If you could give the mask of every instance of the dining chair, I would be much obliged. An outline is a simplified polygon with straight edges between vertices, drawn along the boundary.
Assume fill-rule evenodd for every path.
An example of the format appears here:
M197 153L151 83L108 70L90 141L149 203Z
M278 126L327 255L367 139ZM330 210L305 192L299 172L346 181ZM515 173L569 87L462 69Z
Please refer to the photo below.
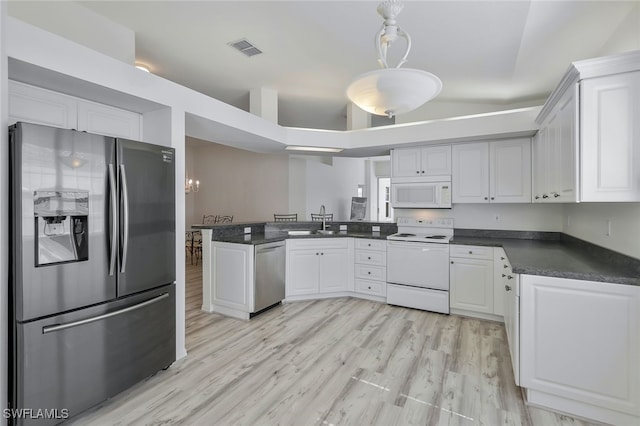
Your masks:
M193 231L193 253L191 261L191 265L193 263L194 257L195 259L196 265L198 265L198 260L202 258L202 235L201 231Z
M215 224L217 220L217 215L204 215L203 218L202 223L205 224Z
M333 219L333 215L332 213L326 214L313 214L312 212L311 216L311 220L314 221L322 221L324 216L326 222L331 222Z
M185 246L186 254L188 254L191 261L193 264L193 247L194 249L193 242L194 244L193 235L193 231L186 231L185 234Z
M293 214L274 214L274 221L277 222L282 222L297 221L297 213Z
M214 223L232 223L233 219L233 215L218 215L216 218L216 222Z

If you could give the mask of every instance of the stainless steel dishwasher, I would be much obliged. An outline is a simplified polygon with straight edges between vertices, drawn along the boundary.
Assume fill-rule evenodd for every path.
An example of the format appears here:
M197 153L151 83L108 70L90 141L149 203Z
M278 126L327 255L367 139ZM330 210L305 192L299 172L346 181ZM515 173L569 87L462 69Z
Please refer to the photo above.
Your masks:
M255 265L254 298L254 310L252 315L282 301L285 297L285 262L286 256L285 245L285 241L261 244L255 246Z

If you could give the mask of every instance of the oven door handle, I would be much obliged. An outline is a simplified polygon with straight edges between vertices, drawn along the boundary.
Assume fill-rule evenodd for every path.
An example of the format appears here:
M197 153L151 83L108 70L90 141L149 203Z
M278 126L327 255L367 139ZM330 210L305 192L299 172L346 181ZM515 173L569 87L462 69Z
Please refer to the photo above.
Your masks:
M404 248L415 249L419 249L422 251L438 251L449 252L449 244L432 243L412 242L391 241L387 241L387 246L390 247Z

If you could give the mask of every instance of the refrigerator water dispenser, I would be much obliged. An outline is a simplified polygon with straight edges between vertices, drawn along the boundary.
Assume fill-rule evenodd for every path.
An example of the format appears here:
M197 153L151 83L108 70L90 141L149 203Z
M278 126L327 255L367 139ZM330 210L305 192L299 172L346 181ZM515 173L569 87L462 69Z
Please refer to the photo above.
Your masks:
M41 266L62 263L88 260L88 217L89 213L88 204L89 195L87 191L68 190L54 191L34 191L34 211L36 243L36 266Z

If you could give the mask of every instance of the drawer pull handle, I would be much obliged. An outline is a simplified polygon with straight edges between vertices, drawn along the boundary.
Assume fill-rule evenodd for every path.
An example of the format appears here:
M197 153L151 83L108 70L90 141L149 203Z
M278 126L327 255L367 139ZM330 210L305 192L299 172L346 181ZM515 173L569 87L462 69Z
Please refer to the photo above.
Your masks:
M505 276L506 278L506 274L502 274L503 279Z
M371 257L368 257L368 260L371 260Z
M507 291L511 291L512 288L508 285L505 285L505 290Z
M368 275L371 275L371 271L368 271Z
M473 251L470 250L468 253L469 254L473 254Z
M368 289L371 290L371 286L368 286Z
M500 257L500 260L505 260L505 258L504 257Z
M508 265L504 264L503 267L504 268L508 268Z
M509 280L513 279L513 276L509 275L510 276L507 276L508 281Z
M454 264L454 261L449 262L452 264Z

